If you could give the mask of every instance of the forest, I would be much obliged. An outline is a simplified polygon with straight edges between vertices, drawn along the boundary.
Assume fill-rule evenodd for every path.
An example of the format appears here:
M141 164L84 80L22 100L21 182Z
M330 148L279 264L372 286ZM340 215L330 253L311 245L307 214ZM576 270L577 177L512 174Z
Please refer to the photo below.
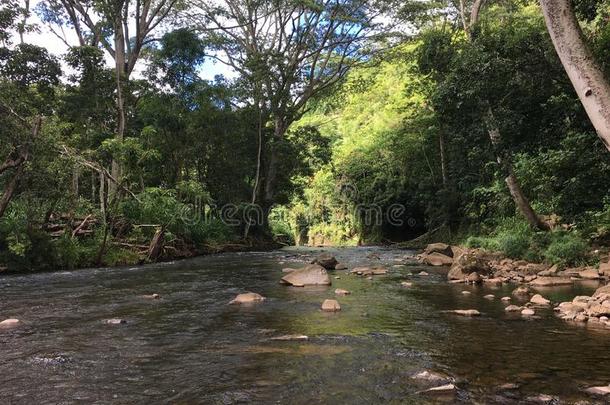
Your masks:
M374 0L49 0L31 1L3 0L0 12L0 270L32 271L125 265L166 260L213 252L289 245L336 246L387 244L408 247L439 241L499 251L511 258L562 265L592 264L590 252L610 242L610 2L590 0L459 0L410 1ZM60 53L45 46L46 41L62 44Z

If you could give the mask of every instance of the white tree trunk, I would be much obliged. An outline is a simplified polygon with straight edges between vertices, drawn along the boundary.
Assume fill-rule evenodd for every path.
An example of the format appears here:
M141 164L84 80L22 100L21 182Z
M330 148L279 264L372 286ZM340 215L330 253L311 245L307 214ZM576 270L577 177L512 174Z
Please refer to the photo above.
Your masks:
M540 0L548 31L566 72L570 79L589 117L599 136L610 151L610 87L601 69L595 60L585 41L571 5L570 0Z

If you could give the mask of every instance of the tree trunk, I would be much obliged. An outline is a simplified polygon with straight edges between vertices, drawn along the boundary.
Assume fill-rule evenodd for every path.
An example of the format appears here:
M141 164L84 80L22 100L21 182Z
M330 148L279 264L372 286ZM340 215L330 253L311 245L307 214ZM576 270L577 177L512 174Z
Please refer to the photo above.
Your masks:
M548 230L548 226L540 219L531 206L530 202L524 194L522 189L514 173L512 165L510 161L503 158L499 150L501 146L501 137L499 129L495 123L495 119L492 110L488 107L486 122L488 133L494 150L496 154L496 158L499 165L507 172L507 176L505 180L511 195L518 209L528 222L531 227L535 229Z
M274 143L280 142L283 138L287 129L285 122L282 118L276 118L275 121L274 138L270 148L270 155L265 180L265 184L263 200L262 202L264 226L265 230L268 228L268 220L269 212L274 203L275 197L275 190L278 166L278 153Z
M23 164L21 164L16 170L12 177L5 186L2 196L0 199L0 218L2 218L13 196L17 186L18 182L22 175L23 171Z
M441 167L442 183L444 187L447 187L448 181L447 173L446 168L446 159L445 146L443 130L441 127L441 131L439 133L439 143Z
M123 142L126 125L125 102L123 92L123 87L127 79L125 45L124 35L120 15L115 22L115 32L114 36L115 48L115 65L116 85L117 127L115 137L118 142ZM117 160L113 158L111 170L111 175L117 182L121 182L122 169L120 164ZM117 185L110 181L108 183L108 192L109 196L113 196L118 190Z
M583 35L572 8L570 0L540 0L548 31L565 70L569 77L597 133L610 151L610 87L600 67L596 62L584 39Z

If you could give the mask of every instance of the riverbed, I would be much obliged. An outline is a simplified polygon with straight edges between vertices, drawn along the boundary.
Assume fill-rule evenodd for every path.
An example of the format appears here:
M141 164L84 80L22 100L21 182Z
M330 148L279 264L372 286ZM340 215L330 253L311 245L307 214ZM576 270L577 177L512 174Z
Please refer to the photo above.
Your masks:
M122 403L231 404L242 403L317 404L430 403L522 403L526 398L546 394L565 404L581 400L600 401L583 393L585 387L610 384L610 329L579 327L556 318L551 308L537 310L538 320L507 313L500 297L509 296L516 284L496 288L447 283L445 269L403 265L410 251L375 248L329 249L341 261L349 266L379 264L389 267L389 274L366 279L339 271L331 272L332 287L296 288L278 284L282 267L300 267L320 250L294 248L271 252L230 253L131 268L97 269L0 277L0 319L20 318L20 327L0 331L0 403L19 404ZM430 384L410 378L425 369L449 376L459 389L455 395L438 397L422 393ZM591 293L598 286L594 282L542 291L545 297L556 302ZM237 294L248 291L260 293L268 299L254 306L226 305ZM327 298L339 299L341 312L324 313L319 306ZM443 311L473 308L483 313L481 317L460 317ZM284 335L306 335L308 340L278 341L273 338ZM335 297L335 288L350 290L351 295ZM126 324L108 325L106 319L123 318ZM402 280L414 283L409 289L401 286ZM159 300L144 296L159 293Z

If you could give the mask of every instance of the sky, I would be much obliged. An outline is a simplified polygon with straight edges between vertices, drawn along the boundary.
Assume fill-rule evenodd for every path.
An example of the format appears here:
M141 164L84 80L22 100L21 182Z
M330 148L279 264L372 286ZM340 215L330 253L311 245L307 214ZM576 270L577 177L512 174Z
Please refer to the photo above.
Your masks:
M34 45L46 48L48 52L59 57L66 53L68 48L62 39L58 38L38 17L34 11L28 21L29 24L36 24L38 28L38 32L27 33L24 37L25 41ZM213 80L216 75L223 75L228 78L235 78L235 73L224 64L210 60L207 60L199 69L200 77L205 80ZM78 45L77 35L69 29L65 29L61 34L68 44ZM133 78L141 78L145 67L143 61L140 61L133 74ZM113 60L108 53L105 53L106 57L106 61L109 67L114 66ZM35 0L31 2L31 10L34 10L41 0ZM70 69L64 64L62 64L65 73L70 73Z

